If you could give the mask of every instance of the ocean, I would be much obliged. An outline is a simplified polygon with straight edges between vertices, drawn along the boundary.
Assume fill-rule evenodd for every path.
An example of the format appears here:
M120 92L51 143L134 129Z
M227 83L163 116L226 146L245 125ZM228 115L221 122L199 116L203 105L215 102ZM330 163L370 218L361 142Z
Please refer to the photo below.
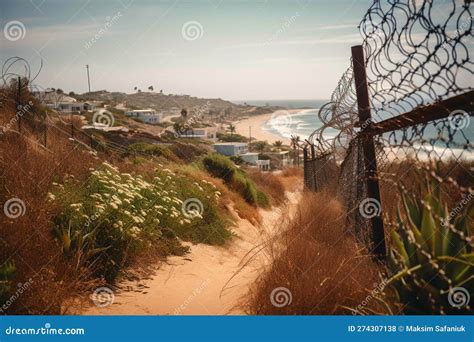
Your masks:
M408 134L410 135L416 132L410 139L415 148L423 150L428 153L433 153L436 155L446 157L453 156L458 157L462 154L463 159L474 160L474 155L472 152L472 143L474 140L474 122L470 122L473 117L461 117L461 121L456 124L462 125L460 129L448 131L442 124L436 123L427 125L423 132L419 130L409 130ZM322 124L317 115L319 110L328 100L279 100L275 101L261 100L255 100L253 101L240 101L252 105L265 106L265 105L285 107L289 109L302 108L313 108L311 109L303 109L296 114L286 116L284 111L272 117L272 119L264 123L262 128L267 131L285 138L289 138L293 135L300 137L301 142L310 136L314 131L322 126ZM328 129L324 131L325 138L329 139L337 135L339 131L332 129ZM399 144L403 140L401 132L397 132L392 135L390 141L397 140ZM454 126L454 121L443 121L444 124ZM451 137L446 136L451 132ZM452 150L447 153L446 149ZM451 140L448 145L447 140ZM465 148L470 145L466 151Z
M330 100L315 100L307 99L305 100L261 100L233 101L238 104L247 104L255 106L278 106L290 109L307 108L312 108L310 109L302 109L299 113L288 116L282 111L281 115L277 115L271 120L266 122L262 128L267 131L274 134L279 135L284 138L289 138L293 135L299 136L301 141L302 140L306 139L313 131L322 126L317 116L318 110L326 103ZM328 138L338 133L334 129L332 132L328 130Z

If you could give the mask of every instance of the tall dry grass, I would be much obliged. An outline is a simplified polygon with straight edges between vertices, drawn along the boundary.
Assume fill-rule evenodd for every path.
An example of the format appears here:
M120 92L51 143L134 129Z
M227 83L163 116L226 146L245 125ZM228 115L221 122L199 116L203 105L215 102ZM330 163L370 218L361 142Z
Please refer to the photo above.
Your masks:
M58 128L48 130L48 149L41 147L42 130L24 121L21 134L10 130L0 135L0 201L2 205L10 199L17 198L25 204L24 214L14 219L0 214L0 264L13 261L15 268L12 290L7 296L14 294L18 284L31 283L29 287L9 305L6 312L18 314L58 314L66 309L60 305L72 294L79 293L93 283L88 278L87 270L77 270L73 262L64 258L61 248L53 237L51 220L58 209L48 204L46 197L52 182L61 180L67 173L81 180L89 174L88 169L98 163L94 156L68 139L62 130L68 128L58 122ZM9 117L9 113L1 112L0 116Z
M267 172L263 172L259 170L255 169L247 169L246 172L249 177L256 183L257 187L270 197L272 205L280 205L284 202L285 198L285 188L280 178L271 173Z
M272 261L251 288L247 308L248 313L260 315L292 315L347 314L351 312L347 307L355 308L363 303L379 312L384 310L373 297L373 290L380 281L379 275L381 269L355 240L355 238L345 232L343 209L338 200L329 193L305 193L294 216L281 224L281 233L277 238L270 241L266 250ZM287 288L291 296L291 303L280 307L273 304L279 300L271 293L281 287Z

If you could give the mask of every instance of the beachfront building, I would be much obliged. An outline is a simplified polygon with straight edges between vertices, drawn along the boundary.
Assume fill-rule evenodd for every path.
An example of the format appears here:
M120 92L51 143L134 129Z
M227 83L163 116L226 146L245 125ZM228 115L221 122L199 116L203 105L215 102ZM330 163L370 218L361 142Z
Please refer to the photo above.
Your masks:
M256 163L257 167L262 171L269 171L270 169L270 160L257 160Z
M179 134L178 133L178 137L185 138L198 138L212 141L216 141L217 139L217 127L205 127L201 128L190 128L186 130Z
M62 113L78 113L86 111L93 111L96 109L96 105L94 103L90 102L79 102L75 101L73 102L61 102L54 104L47 104L47 106L58 111Z
M214 143L213 147L216 152L226 156L232 156L243 155L247 153L248 151L248 145L247 143L237 142L223 142L219 143Z
M41 91L39 92L35 92L32 94L48 107L54 110L58 111L62 113L78 113L86 111L94 111L98 105L98 103L93 101L79 102L75 98L66 95L62 93L58 93L53 91L49 91L45 92Z
M137 119L145 123L154 124L161 123L163 119L163 117L162 113L157 113L155 110L151 109L141 109L139 110L133 110L125 112L125 115L129 117Z
M291 161L289 157L291 152L287 151L278 151L276 152L265 152L273 161L274 159L275 165L277 167L285 167L291 164Z
M245 162L253 165L257 165L258 157L259 157L259 153L251 152L246 153L239 156L245 161Z

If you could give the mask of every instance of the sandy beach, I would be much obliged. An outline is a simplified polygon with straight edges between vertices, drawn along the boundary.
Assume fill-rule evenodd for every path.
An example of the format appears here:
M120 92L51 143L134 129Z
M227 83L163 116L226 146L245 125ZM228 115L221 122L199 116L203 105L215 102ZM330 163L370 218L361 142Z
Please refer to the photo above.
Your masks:
M298 113L302 111L302 109L291 109L289 110L282 110L272 113L265 114L253 116L242 120L236 121L232 124L236 127L236 133L244 136L249 137L249 127L251 127L251 132L252 140L265 140L269 143L272 143L278 140L283 141L284 144L289 144L290 140L279 135L263 129L265 122L269 121L275 113L282 115L288 114L292 115Z

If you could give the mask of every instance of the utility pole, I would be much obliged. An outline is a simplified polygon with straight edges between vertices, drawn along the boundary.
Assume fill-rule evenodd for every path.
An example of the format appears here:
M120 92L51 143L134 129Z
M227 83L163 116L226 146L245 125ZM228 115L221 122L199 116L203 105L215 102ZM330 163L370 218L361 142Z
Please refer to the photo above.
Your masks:
M89 93L91 92L90 83L89 67L88 63L86 66L87 71L88 85L88 89Z

